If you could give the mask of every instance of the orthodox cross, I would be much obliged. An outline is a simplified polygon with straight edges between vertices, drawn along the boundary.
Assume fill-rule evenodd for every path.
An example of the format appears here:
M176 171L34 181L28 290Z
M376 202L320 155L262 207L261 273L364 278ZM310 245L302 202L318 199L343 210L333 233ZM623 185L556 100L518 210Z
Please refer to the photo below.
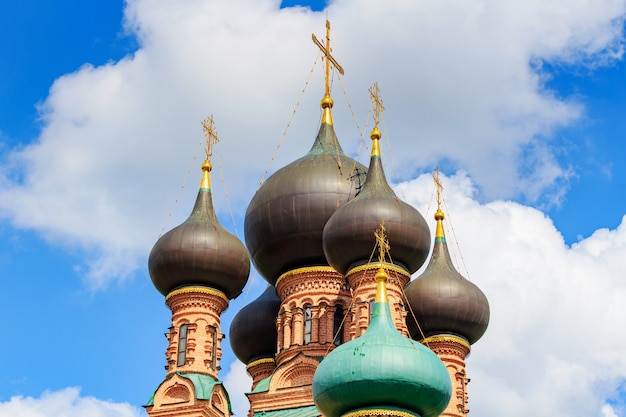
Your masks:
M312 34L312 39L315 44L319 47L325 58L325 92L326 96L330 96L330 85L329 81L330 67L331 62L341 75L344 75L344 71L340 64L335 60L331 54L330 39L330 22L326 19L326 43L325 45L320 42L314 34Z
M219 141L216 129L215 130L213 115L211 115L201 122L206 140L206 147L205 149L207 160L212 156L212 149L213 145Z
M439 173L438 166L435 171L435 173L433 173L433 180L434 180L437 192L437 199L438 209L441 209L442 195L442 193L443 187L439 177Z
M387 238L386 234L386 230L384 226L384 220L381 220L380 226L374 233L379 250L379 263L383 263L385 258L385 254L389 253L390 247Z
M373 86L369 88L370 97L373 105L374 117L374 124L376 128L379 124L380 116L384 108L382 100L380 96L380 91L377 81Z

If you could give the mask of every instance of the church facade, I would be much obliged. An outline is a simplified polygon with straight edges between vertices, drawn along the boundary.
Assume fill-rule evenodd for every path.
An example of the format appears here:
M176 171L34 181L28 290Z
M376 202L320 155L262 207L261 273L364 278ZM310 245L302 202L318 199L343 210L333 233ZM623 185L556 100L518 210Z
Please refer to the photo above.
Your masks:
M327 21L325 43L312 36L324 56L326 81L319 132L309 152L271 175L259 189L249 204L245 218L245 245L223 227L215 215L211 192L211 148L217 140L212 120L204 122L208 150L196 203L188 219L158 239L149 257L149 270L153 283L164 296L172 314L166 353L165 377L145 407L149 416L223 417L231 414L229 394L219 378L221 347L225 330L220 327L220 315L245 286L252 264L268 283L265 292L237 313L228 331L231 348L253 379L247 395L250 404L249 417L436 416L463 417L469 412L465 360L473 345L485 332L489 321L489 304L482 290L459 274L450 260L443 225L444 215L439 207L435 215L436 231L432 240L428 223L416 209L398 198L386 180L380 152L378 122L383 108L376 86L370 90L374 111L371 152L368 168L344 154L334 131L329 77L331 68L344 72L330 53L330 26ZM428 261L427 267L419 277L410 277Z

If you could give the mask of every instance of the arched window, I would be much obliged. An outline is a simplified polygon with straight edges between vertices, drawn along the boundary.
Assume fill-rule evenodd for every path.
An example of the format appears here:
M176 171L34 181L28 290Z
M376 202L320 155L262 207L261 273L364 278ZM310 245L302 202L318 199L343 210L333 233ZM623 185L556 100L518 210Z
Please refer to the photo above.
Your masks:
M211 366L213 370L216 370L217 366L217 355L218 331L217 327L213 327L212 330L213 330L212 335L212 340L211 361Z
M188 330L188 324L182 324L179 330L178 353L177 366L181 366L185 365L186 359L187 340Z
M344 316L342 307L340 305L336 305L335 313L334 314L333 331L334 341L333 341L335 345L340 345L343 341L343 316Z
M303 334L303 341L305 345L310 343L311 341L312 323L312 317L311 306L305 306L304 309L304 316L303 325L304 329Z

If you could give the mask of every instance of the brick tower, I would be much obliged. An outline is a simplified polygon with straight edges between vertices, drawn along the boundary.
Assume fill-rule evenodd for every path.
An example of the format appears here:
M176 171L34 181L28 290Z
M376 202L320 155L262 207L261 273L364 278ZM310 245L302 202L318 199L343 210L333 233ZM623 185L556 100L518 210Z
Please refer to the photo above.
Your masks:
M453 388L451 401L441 416L452 417L465 417L469 412L467 386L469 379L466 374L465 361L471 350L470 346L480 339L486 330L489 322L490 312L487 298L477 286L462 276L456 269L451 260L446 241L443 224L444 214L441 210L441 183L435 174L438 208L434 216L437 223L434 247L431 259L425 271L404 289L411 311L408 316L407 323L410 334L414 339L419 340L435 352L447 366Z
M172 313L171 325L167 334L168 344L166 351L166 376L145 407L149 417L228 417L231 413L228 395L219 377L222 333L220 326L220 315L227 308L229 300L239 295L247 280L250 269L249 257L243 244L220 224L215 214L212 201L210 175L211 167L210 159L212 146L217 142L212 117L202 124L207 140L206 159L202 166L202 178L196 202L191 214L187 220L161 237L154 246L149 256L149 271L155 287L165 296L166 302Z

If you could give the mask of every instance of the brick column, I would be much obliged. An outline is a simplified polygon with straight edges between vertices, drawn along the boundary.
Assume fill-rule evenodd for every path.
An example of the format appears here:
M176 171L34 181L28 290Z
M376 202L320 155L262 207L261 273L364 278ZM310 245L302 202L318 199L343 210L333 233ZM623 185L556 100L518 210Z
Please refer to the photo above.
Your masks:
M468 401L467 386L469 380L466 375L465 366L465 360L471 349L469 343L464 339L460 337L452 335L437 335L422 340L421 342L430 348L444 363L449 373L452 385L452 394L450 402L441 416L446 417L464 417L470 412L467 408Z

